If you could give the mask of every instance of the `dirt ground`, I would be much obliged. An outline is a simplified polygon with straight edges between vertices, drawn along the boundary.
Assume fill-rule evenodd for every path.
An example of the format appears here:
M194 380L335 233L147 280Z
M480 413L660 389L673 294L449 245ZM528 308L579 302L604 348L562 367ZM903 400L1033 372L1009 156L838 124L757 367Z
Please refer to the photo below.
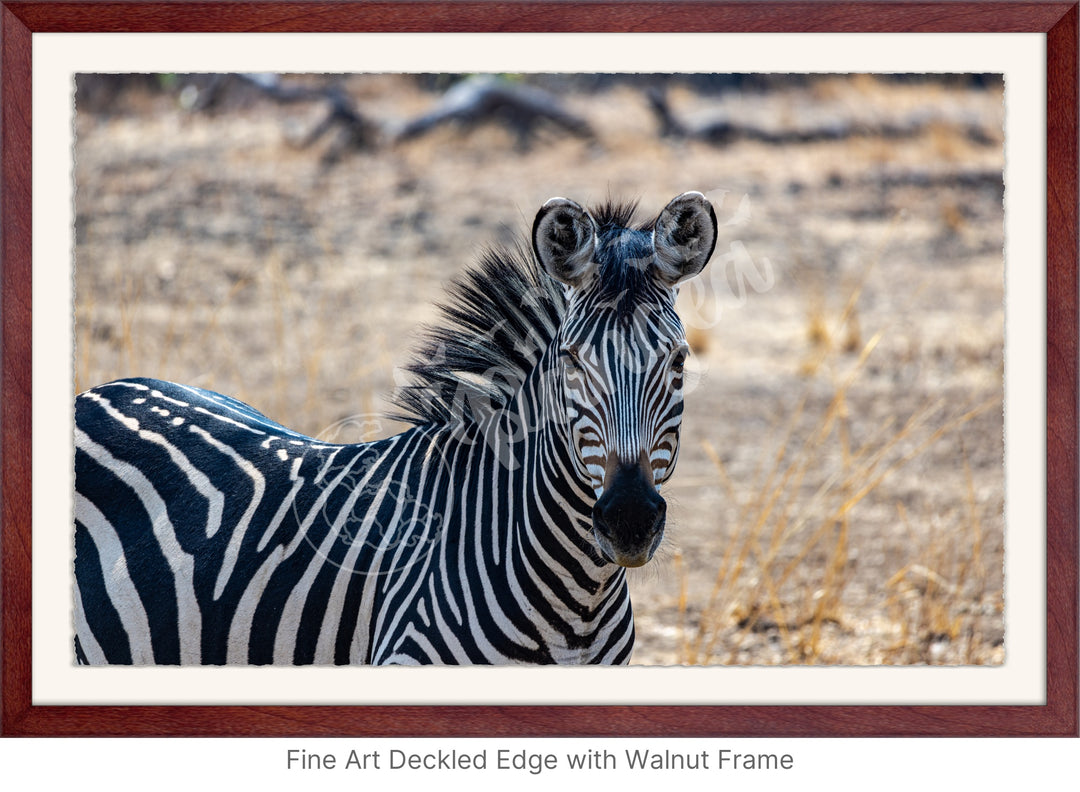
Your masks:
M684 190L701 190L714 202L721 225L717 252L701 279L683 288L679 303L693 348L679 467L668 490L670 535L656 560L630 576L639 636L634 663L998 664L1004 661L1003 586L1003 87L1000 79L887 79L863 75L730 80L532 78L593 129L588 139L545 123L526 141L498 122L440 126L413 140L393 142L391 131L435 105L450 79L368 74L339 80L351 104L376 122L363 147L347 148L335 128L306 148L294 143L328 114L324 101L279 102L235 80L223 83L215 105L181 76L128 80L81 77L76 128L76 389L128 375L153 376L218 390L244 400L291 428L316 436L349 417L364 416L365 439L402 428L380 417L422 323L432 319L444 285L485 247L527 232L538 206L557 194L591 205L612 197L638 199L643 220ZM663 135L643 89L664 86L673 113L690 127L721 119L734 134L719 142Z

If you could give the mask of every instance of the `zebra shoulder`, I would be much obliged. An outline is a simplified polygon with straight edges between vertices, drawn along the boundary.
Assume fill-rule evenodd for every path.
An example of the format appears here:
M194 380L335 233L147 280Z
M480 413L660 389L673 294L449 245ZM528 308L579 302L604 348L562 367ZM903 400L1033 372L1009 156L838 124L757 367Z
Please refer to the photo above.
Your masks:
M257 434L284 435L300 440L311 439L274 421L255 408L235 398L201 388L148 378L125 378L98 385L78 395L76 399L76 427L92 433L105 416L138 430L145 421L163 426L204 425L216 425L219 429L229 426Z

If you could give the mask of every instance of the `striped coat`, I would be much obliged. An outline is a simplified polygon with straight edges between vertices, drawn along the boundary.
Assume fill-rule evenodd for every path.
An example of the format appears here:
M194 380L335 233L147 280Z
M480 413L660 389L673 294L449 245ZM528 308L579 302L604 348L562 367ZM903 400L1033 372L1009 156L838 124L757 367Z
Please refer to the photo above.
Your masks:
M200 389L148 379L127 379L99 386L76 397L75 649L79 663L231 664L626 663L635 633L624 568L648 562L663 537L665 506L658 489L675 468L686 343L674 307L675 284L701 270L715 245L715 217L705 198L693 192L675 199L653 223L630 228L630 208L608 207L591 213L572 202L556 198L539 210L530 251L493 251L451 287L442 325L430 332L410 369L414 380L395 397L412 429L372 443L334 444L296 434L232 398Z

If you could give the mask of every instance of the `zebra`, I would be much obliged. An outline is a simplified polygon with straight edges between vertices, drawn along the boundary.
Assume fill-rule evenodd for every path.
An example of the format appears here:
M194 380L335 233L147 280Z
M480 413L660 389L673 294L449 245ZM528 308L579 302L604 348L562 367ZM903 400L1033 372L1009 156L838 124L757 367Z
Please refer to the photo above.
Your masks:
M122 379L75 396L74 658L78 664L226 665L627 664L634 644L634 623L625 570L649 562L665 534L666 504L659 492L677 464L688 344L675 305L678 285L703 270L717 242L714 208L701 192L677 196L650 222L634 224L635 204L610 202L589 211L570 199L552 198L536 214L531 237L488 250L449 285L440 321L426 331L393 399L394 416L411 424L403 433L370 442L335 444L295 433L234 398L197 388L151 379Z

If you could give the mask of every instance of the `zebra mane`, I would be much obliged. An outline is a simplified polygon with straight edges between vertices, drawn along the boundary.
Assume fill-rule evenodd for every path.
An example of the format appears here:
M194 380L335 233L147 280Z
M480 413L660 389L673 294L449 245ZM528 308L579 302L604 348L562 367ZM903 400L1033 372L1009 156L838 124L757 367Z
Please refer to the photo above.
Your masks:
M482 415L508 405L557 333L567 309L563 286L540 269L529 243L520 239L516 245L490 249L471 267L449 284L446 299L437 305L440 316L436 324L426 327L410 362L404 368L411 376L411 383L398 388L391 400L396 411L388 417L416 425L476 423ZM591 212L599 228L628 227L637 204L609 202Z
M479 406L497 409L508 404L557 332L566 307L561 285L540 270L530 250L520 243L514 247L495 248L484 253L478 263L448 285L446 300L437 305L440 315L439 322L426 328L410 363L404 367L413 380L395 392L392 404L400 411L390 417L418 425L475 422Z

